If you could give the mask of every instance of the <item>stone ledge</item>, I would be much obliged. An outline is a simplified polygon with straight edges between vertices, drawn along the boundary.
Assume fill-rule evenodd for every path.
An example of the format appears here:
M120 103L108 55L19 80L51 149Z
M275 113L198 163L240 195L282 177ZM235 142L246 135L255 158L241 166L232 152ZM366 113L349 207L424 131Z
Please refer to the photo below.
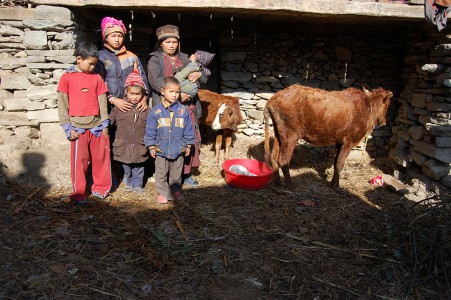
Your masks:
M20 7L0 7L0 20L16 20L21 21L24 19L28 19L33 18L34 10L35 9L31 9Z
M72 64L68 64L50 63L27 63L27 67L30 69L66 69L74 65Z
M73 56L75 53L75 49L71 49L69 50L25 50L28 56L37 56L46 57L65 56Z
M270 13L274 15L289 15L298 14L297 17L301 18L306 16L321 17L325 17L338 19L344 16L354 17L359 16L382 17L405 19L424 20L424 10L423 6L413 6L401 4L397 4L374 2L365 2L316 0L250 0L246 1L236 0L225 1L221 0L214 0L208 1L208 5L204 0L190 0L189 3L185 0L175 0L171 1L161 0L145 0L141 1L129 0L117 0L113 1L97 0L67 0L63 2L65 6L104 7L140 7L156 9L178 9L201 10L210 12L219 11L229 13L243 13L247 14L264 13ZM35 0L33 4L40 5L61 5L61 1L57 0Z

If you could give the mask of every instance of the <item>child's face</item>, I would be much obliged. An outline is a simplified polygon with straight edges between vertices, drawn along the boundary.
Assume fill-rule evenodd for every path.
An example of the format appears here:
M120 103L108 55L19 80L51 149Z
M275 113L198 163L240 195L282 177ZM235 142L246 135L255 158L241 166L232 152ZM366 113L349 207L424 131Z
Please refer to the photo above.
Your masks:
M112 32L107 36L105 40L108 45L115 50L119 50L122 46L123 45L124 37L122 33L118 32Z
M80 56L77 56L76 60L78 69L84 73L92 73L98 61L99 60L95 57L88 57L84 59Z
M127 98L131 103L136 104L140 102L142 100L143 96L143 90L141 87L137 86L131 86L127 88Z
M168 83L166 87L161 89L161 93L167 102L172 103L176 101L179 97L180 95L180 87L178 84L172 83Z
M174 55L177 51L179 42L177 38L168 38L163 41L160 44L162 48L163 52L170 56Z

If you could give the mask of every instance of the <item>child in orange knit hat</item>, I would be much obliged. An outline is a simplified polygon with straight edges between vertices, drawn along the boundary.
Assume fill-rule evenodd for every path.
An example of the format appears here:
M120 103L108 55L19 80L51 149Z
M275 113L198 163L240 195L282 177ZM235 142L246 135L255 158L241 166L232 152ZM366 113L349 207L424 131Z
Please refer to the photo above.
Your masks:
M144 111L139 110L138 105L142 100L145 95L145 87L143 79L138 72L132 71L127 78L124 86L126 94L124 100L131 104L131 109L127 111L121 111L118 107L114 107L110 114L110 124L116 127L116 132L113 144L113 159L121 163L124 171L124 182L126 182L126 191L133 191L137 193L144 193L143 187L144 167L149 157L147 149L144 145L143 140L146 127L146 121L149 108Z

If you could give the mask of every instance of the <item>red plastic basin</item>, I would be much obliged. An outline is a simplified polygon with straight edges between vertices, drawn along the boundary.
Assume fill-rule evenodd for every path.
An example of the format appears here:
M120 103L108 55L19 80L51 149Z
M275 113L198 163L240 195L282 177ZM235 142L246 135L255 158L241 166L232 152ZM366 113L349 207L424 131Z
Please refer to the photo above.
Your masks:
M225 174L225 180L227 184L233 187L243 189L251 190L255 190L260 189L266 186L270 179L273 172L268 165L263 162L257 160L247 159L231 159L224 162L222 166ZM229 168L234 165L240 165L246 168L250 172L257 176L248 176L236 173L229 170Z

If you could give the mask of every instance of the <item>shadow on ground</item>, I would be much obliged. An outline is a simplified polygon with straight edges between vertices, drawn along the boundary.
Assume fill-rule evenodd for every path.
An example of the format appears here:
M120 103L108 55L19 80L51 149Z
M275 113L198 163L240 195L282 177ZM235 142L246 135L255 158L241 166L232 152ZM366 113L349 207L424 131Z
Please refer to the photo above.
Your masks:
M186 190L186 200L163 205L156 204L153 183L147 183L145 196L126 193L121 186L103 202L92 198L92 206L75 207L66 199L67 192L38 190L31 184L18 184L10 180L0 185L0 234L1 238L0 299L10 299L212 299L393 299L404 298L445 299L450 297L450 223L449 205L442 201L419 204L409 202L382 187L359 188L359 183L344 179L342 189L334 189L314 171L294 172L295 189L276 188L271 185L259 191L237 190L224 185L219 166L208 166L201 188ZM306 162L301 160L299 168Z

